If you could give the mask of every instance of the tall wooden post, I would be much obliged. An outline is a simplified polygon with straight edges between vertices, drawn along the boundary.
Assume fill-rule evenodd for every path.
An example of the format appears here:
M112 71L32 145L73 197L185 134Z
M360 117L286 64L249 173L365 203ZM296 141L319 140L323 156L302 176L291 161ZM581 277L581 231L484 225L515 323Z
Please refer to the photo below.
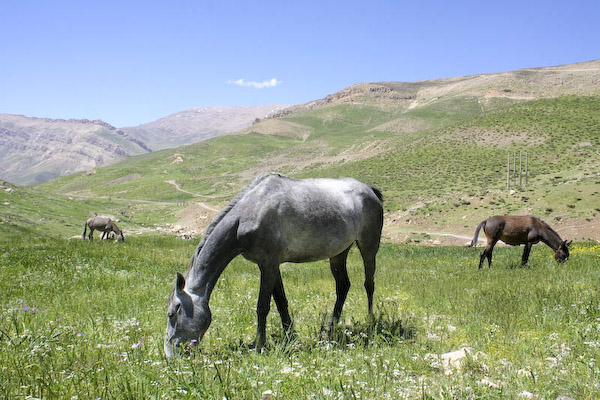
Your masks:
M507 180L506 185L507 189L510 188L510 151L508 152L507 163Z
M528 185L528 153L526 152L525 164L526 176L526 188Z
M519 154L520 158L519 159L519 187L522 187L522 151L520 151Z
M513 155L513 185L516 185L516 152L514 152Z

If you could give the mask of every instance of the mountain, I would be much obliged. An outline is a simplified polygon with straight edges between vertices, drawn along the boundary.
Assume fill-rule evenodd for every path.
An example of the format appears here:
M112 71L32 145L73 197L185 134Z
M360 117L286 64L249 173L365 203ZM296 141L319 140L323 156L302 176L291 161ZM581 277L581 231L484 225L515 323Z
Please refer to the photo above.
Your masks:
M216 136L233 132L249 126L257 119L263 118L286 107L278 105L267 106L200 108L180 112L137 127L118 129L102 121L49 119L45 118L32 118L16 115L0 114L0 178L14 183L27 185L44 182L57 177L94 169L95 167L109 165L125 157L197 142Z
M590 96L600 96L600 60L550 67L530 68L505 72L409 82L391 82L359 83L329 95L322 99L286 108L272 114L270 118L279 118L309 111L324 109L339 105L366 106L397 115L400 119L388 121L386 125L376 128L392 131L420 130L428 127L421 124L414 126L414 120L408 121L402 118L403 114L413 114L420 108L431 108L446 109L463 107L466 101L473 109L469 113L486 111L521 102L545 98L554 98L567 95ZM254 132L261 127L252 126Z
M102 121L49 119L43 118L31 118L18 115L0 114L0 164L1 178L19 184L34 184L77 172L92 169L100 165L108 165L124 157L148 152L149 148L137 139Z
M121 129L129 135L138 139L154 150L177 147L202 141L217 136L238 131L249 126L257 119L265 118L286 108L288 106L276 105L268 105L264 106L226 107L195 108L170 115L153 122L140 125Z

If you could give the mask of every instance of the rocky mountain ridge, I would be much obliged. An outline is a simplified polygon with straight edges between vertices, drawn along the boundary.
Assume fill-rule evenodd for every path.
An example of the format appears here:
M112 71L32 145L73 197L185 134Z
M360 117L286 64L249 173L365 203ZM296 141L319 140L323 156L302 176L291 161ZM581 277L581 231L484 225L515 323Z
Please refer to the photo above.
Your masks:
M528 68L506 72L482 74L409 82L377 82L356 84L329 95L324 98L284 109L272 114L269 118L279 118L295 113L313 110L333 105L348 104L368 105L384 108L393 107L406 110L411 109L437 101L460 96L472 96L480 98L482 103L493 98L498 98L518 101L545 98L552 98L567 95L583 95L596 96L600 94L600 60L591 61L550 67Z
M225 134L236 132L249 126L257 119L266 118L286 108L288 106L273 104L275 105L235 107L208 107L191 109L172 114L152 122L133 127L123 128L122 130L129 135L137 138L145 143L154 150L177 147L202 141Z
M31 184L40 183L61 176L93 168L99 165L107 165L126 156L141 154L150 150L144 143L120 130L102 121L78 120L73 119L67 120L40 118L32 118L18 115L0 114L0 177L16 184Z
M27 185L41 183L57 177L109 165L126 157L145 153L171 147L176 147L202 141L217 136L237 131L251 125L258 118L263 118L286 107L279 105L263 106L199 108L180 112L140 126L120 129L100 120L74 119L58 119L27 117L22 115L0 114L0 178L18 184Z

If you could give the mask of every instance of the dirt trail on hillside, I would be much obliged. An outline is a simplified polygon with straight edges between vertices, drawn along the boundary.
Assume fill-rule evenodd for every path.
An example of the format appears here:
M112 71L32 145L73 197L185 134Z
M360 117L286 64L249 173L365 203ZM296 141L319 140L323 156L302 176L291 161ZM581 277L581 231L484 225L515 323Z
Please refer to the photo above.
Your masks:
M174 186L176 190L184 193L192 195L195 197L209 197L211 196L206 196L195 193L185 190L174 180L166 180L165 183L169 184ZM210 211L215 212L219 212L220 210L213 207L206 203L202 202L196 202L196 204Z

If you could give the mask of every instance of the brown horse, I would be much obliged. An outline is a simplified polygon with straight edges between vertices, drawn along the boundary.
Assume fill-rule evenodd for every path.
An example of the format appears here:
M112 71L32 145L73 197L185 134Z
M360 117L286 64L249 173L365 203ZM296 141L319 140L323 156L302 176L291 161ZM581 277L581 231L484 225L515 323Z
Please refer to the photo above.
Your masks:
M86 240L85 239L87 229L89 228L90 230L88 237L91 241L93 238L93 234L94 230L97 230L103 232L101 239L103 239L113 231L117 236L117 241L122 242L125 240L124 237L123 232L119 229L114 221L107 217L100 217L96 216L96 217L89 218L86 222L82 236L82 239Z
M572 242L563 241L560 237L548 224L533 216L493 216L480 223L476 229L475 234L470 246L474 248L477 244L478 236L482 226L487 239L487 245L480 257L479 268L481 269L485 258L487 257L489 267L491 267L493 249L498 240L502 240L505 243L514 246L524 244L525 248L523 253L522 260L523 266L527 263L532 245L541 241L550 247L555 251L554 257L559 263L567 260L569 256L569 247Z

